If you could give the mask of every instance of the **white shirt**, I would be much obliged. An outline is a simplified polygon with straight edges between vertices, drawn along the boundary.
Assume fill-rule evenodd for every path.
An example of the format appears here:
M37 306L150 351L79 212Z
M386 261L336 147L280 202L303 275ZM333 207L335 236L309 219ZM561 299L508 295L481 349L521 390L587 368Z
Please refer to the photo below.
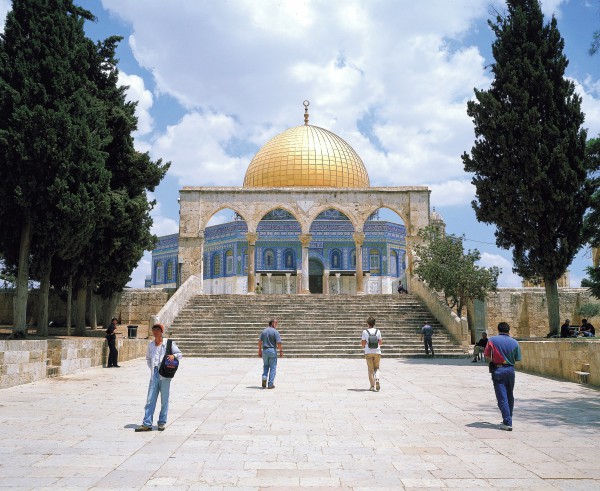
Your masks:
M373 349L368 347L368 341L369 333L374 334L377 328L377 337L380 344L382 339L381 332L378 328L373 327L373 328L366 329L363 331L361 340L367 341L364 348L364 354L381 354L381 349L379 344L378 348Z
M157 347L154 340L150 341L147 348L146 357L147 364L152 373L155 367L160 367L163 359L166 353L167 338L163 338L162 343ZM179 361L183 356L180 350L177 346L173 340L172 345L172 353Z

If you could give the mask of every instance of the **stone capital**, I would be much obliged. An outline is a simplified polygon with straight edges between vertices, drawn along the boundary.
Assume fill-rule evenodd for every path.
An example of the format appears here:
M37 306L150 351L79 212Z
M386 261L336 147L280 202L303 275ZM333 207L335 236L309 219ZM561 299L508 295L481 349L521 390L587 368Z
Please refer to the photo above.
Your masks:
M353 236L353 238L357 247L361 247L362 246L365 239L365 234L363 233L354 233Z
M298 237L302 245L302 247L308 247L312 238L312 235L310 234L300 234Z
M254 246L258 238L258 233L252 232L248 232L246 235L247 240L249 245Z

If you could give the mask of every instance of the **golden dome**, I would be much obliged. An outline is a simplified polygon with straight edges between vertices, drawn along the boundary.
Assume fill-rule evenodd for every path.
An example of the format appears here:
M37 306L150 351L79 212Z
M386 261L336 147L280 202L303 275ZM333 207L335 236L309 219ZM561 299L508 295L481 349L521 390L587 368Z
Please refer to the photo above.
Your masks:
M319 187L362 188L370 186L368 174L362 160L350 145L337 135L322 128L306 124L298 127L291 128L274 137L259 150L250 163L244 179L243 187Z

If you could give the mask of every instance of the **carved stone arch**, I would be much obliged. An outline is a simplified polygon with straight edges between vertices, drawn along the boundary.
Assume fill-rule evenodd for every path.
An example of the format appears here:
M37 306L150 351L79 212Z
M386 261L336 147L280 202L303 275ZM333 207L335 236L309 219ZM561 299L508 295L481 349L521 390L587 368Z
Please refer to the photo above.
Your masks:
M241 216L248 227L248 220L245 212L240 211L242 209L237 203L233 202L229 203L219 204L215 205L210 208L206 207L200 215L199 220L199 229L202 233L206 228L208 223L212 217L218 213L223 210L229 209L233 211Z
M364 230L364 226L366 222L371 215L378 210L383 209L388 209L392 211L398 215L402 221L408 233L410 226L410 213L403 213L401 207L395 207L394 204L386 203L382 203L384 204L374 205L365 209L360 218L360 224L361 230Z
M353 226L354 232L362 231L362 226L360 220L353 210L336 204L327 203L318 206L313 210L311 210L311 213L308 219L308 231L318 216L323 212L327 210L332 209L344 214L349 219Z
M260 211L260 219L259 221L263 219L266 215L272 211L279 209L289 212L299 224L300 223L300 219L296 210L292 207L287 204L283 203L267 203Z

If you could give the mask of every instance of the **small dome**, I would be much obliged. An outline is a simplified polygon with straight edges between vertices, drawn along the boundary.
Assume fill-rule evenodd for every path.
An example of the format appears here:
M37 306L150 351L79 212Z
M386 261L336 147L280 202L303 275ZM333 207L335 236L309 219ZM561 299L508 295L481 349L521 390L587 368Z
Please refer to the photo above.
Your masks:
M285 131L274 137L259 150L248 167L244 180L243 187L325 187L348 188L364 188L370 186L369 178L363 162L351 146L340 137L329 131L322 128L305 124Z

